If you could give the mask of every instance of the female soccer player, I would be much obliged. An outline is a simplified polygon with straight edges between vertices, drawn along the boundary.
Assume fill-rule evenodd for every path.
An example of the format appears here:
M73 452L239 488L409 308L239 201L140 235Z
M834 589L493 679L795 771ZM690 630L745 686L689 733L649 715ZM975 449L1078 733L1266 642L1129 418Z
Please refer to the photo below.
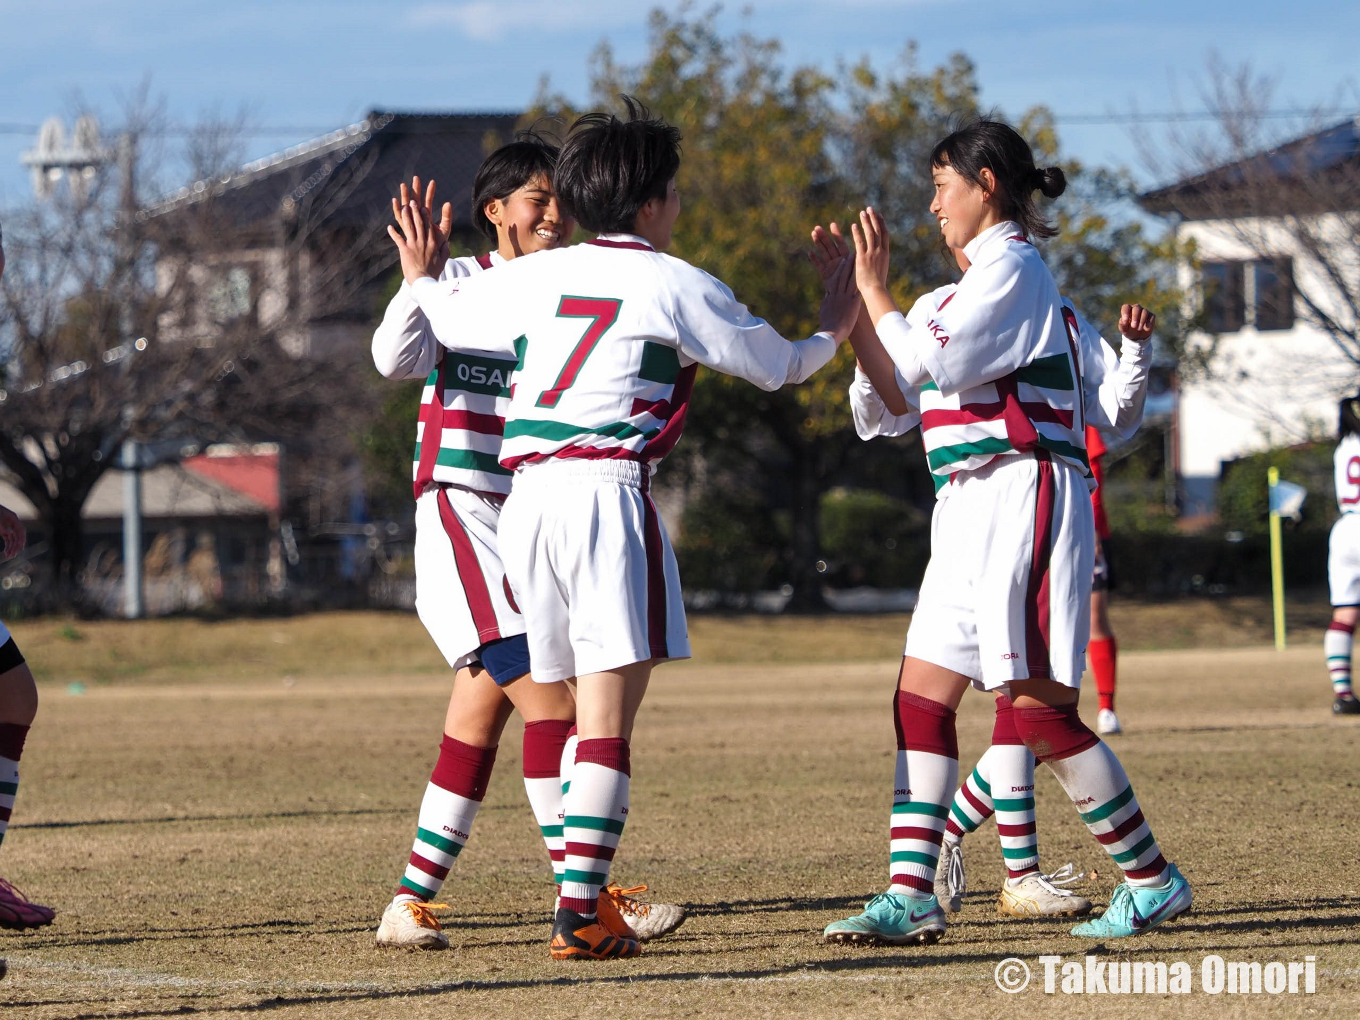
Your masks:
M380 371L389 378L427 378L418 425L415 457L417 612L455 673L439 756L421 805L417 834L407 868L377 932L378 944L443 949L449 943L430 907L467 838L486 789L503 728L514 708L525 718L523 765L525 787L560 884L565 851L562 836L562 761L574 723L575 705L567 685L533 683L523 619L511 594L497 549L497 527L511 476L498 462L513 359L447 349L434 339L405 282L373 337L373 356ZM445 203L427 269L445 280L468 276L505 264L518 256L560 247L575 227L561 211L551 182L558 149L528 134L492 153L479 170L473 185L473 223L497 246L490 254L449 260L446 248L452 213ZM677 905L641 903L613 885L601 891L599 909L615 935L657 937L679 926L685 914ZM392 203L397 217L414 195L433 219L434 181L424 192L418 178Z
M1328 571L1333 617L1324 637L1324 648L1334 696L1332 711L1336 714L1360 714L1360 703L1352 692L1351 663L1353 636L1360 614L1360 516L1357 512L1360 508L1360 395L1341 400L1339 410L1339 441L1334 456L1335 487L1341 515L1330 532Z
M653 468L679 440L698 363L745 379L768 390L805 379L829 359L854 322L859 303L848 261L842 263L821 306L821 332L791 344L746 309L720 281L665 252L681 206L674 180L680 165L679 132L628 98L629 119L593 113L575 123L557 164L554 181L567 212L599 237L585 244L535 255L474 279L437 282L421 266L428 241L420 209L410 209L402 266L438 338L477 336L489 350L516 353L517 364L500 463L517 471L501 524L501 548L513 590L525 612L536 681L567 680L576 687L579 737L574 776L565 801L566 875L549 952L555 959L635 956L637 943L611 937L595 920L596 891L605 883L627 817L633 724L655 663L690 656L675 556L648 491Z
M883 348L907 385L922 387L922 426L931 472L950 479L951 493L936 515L930 560L908 637L895 704L899 749L892 820L891 886L859 915L827 926L828 940L876 943L935 942L945 930L944 915L932 890L939 849L958 772L955 709L968 685L1007 692L1012 701L1017 735L1053 771L1093 833L1126 873L1105 914L1074 929L1076 934L1110 938L1136 934L1189 909L1190 886L1162 856L1115 755L1078 718L1076 704L1088 629L1094 542L1077 352L1054 280L1028 238L1053 236L1032 200L1035 189L1055 198L1066 186L1060 169L1036 169L1028 144L1004 123L981 121L945 137L932 152L933 211L950 248L963 249L972 264L955 293L919 326L907 323L887 291L888 245L883 219L869 208L853 228L857 283Z

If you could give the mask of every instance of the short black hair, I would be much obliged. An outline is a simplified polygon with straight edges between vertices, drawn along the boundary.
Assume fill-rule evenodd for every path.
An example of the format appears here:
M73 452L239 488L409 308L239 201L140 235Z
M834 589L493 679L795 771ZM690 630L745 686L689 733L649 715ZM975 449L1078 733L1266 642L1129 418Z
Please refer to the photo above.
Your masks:
M497 240L497 229L485 214L485 205L494 199L504 201L513 193L541 176L552 183L560 149L534 131L525 131L517 134L515 140L494 150L481 164L474 179L472 193L472 222L479 231L493 242Z
M1340 400L1339 411L1339 438L1343 439L1352 434L1360 433L1360 395L1353 395Z
M1033 191L1038 190L1048 198L1057 198L1066 188L1065 173L1058 167L1036 168L1031 147L1019 133L1002 121L984 118L973 122L953 132L936 144L929 160L931 168L951 167L962 177L978 187L982 185L980 170L989 168L997 181L996 191L1003 214L1019 223L1028 237L1049 238L1058 233L1042 216L1033 198Z
M632 96L622 95L628 120L603 112L584 115L573 124L556 166L556 191L565 211L585 229L597 233L632 233L639 211L652 198L666 198L668 184L678 173L681 157L681 135L678 129L659 118L652 117L649 110Z

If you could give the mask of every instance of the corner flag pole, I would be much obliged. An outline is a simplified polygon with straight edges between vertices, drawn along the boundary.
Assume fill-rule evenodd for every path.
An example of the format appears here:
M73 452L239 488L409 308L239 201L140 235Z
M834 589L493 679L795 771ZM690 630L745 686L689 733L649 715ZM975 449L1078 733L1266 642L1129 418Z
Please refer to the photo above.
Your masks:
M1272 465L1268 470L1268 483L1271 496L1270 503L1269 526L1275 645L1277 651L1283 651L1286 646L1286 638L1284 604L1284 587L1282 557L1282 538L1281 521L1277 502L1274 496L1274 491L1279 481L1279 470Z

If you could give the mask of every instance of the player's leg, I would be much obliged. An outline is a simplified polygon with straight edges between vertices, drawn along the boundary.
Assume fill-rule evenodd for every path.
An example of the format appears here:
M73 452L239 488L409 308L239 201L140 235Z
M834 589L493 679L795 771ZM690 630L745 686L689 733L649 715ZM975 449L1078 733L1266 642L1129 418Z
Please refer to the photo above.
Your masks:
M0 623L0 846L4 840L19 785L19 764L29 729L36 716L38 701L36 685L30 670L6 628ZM15 887L0 878L0 928L21 929L46 925L53 920L55 913L51 908L32 903Z
M597 958L637 955L637 943L625 938L600 937L598 913L601 890L607 886L610 868L627 818L631 772L631 739L633 726L650 678L652 662L648 660L609 670L576 677L578 742L569 787L564 799L563 831L566 855L560 902L551 948L554 959Z
M1098 542L1091 595L1089 655L1098 698L1097 731L1104 736L1121 733L1122 729L1115 711L1115 697L1117 673L1117 643L1108 615L1109 598L1113 585L1113 577L1109 541Z
M1324 650L1333 693L1332 711L1336 714L1360 714L1360 700L1356 699L1352 686L1352 653L1354 632L1360 619L1360 514L1346 513L1333 525L1329 541L1328 575L1333 613L1331 622L1324 636Z

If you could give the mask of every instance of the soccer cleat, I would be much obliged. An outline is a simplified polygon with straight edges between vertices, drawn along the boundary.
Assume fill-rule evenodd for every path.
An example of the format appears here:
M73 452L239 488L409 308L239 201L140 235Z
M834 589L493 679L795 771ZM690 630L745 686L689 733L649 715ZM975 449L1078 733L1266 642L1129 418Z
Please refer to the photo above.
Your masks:
M448 947L449 940L442 930L442 925L433 913L433 909L448 909L445 904L425 902L410 898L397 898L384 911L376 936L376 944L384 946L441 950Z
M863 913L828 925L824 931L825 941L872 946L876 945L933 944L943 935L946 926L944 913L935 895L922 899L887 892L876 896L867 903Z
M1108 907L1102 915L1078 925L1070 931L1074 935L1098 938L1117 938L1139 935L1159 924L1173 919L1189 910L1192 903L1191 887L1174 865L1169 865L1169 880L1162 887L1131 887L1126 881L1115 888Z
M613 932L645 942L670 934L684 922L687 914L682 906L675 904L645 902L634 898L634 894L649 890L645 884L625 889L614 882L601 889L598 905L598 918ZM614 916L622 926L622 931L615 926Z
M1018 879L1008 879L1003 883L998 898L998 914L1011 917L1082 916L1091 911L1092 905L1089 900L1053 884L1048 877L1038 872L1033 872Z
M1111 709L1099 709L1097 717L1097 732L1101 735L1115 735L1122 734L1122 728L1115 712Z
M962 852L961 841L946 836L942 842L935 878L934 892L943 910L952 913L960 912L962 897L967 888Z
M1360 701L1352 693L1336 695L1332 705L1332 712L1339 715L1360 714Z
M640 952L640 943L636 939L615 935L597 919L588 919L566 908L559 907L556 913L550 945L550 956L557 960L600 960L637 957Z
M5 880L0 879L0 928L19 930L39 927L52 923L56 912L51 908L30 902L22 892Z

